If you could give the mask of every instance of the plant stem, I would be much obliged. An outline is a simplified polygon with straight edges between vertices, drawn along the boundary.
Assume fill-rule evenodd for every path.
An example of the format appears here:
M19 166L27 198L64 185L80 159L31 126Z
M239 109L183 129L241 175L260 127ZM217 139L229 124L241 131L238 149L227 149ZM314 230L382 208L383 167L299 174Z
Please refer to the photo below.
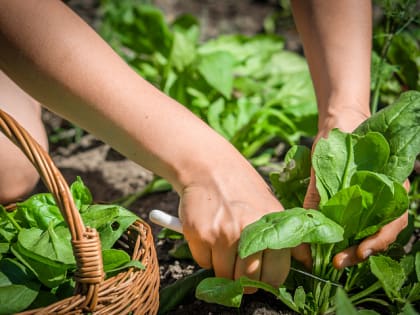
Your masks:
M372 114L376 112L378 107L380 90L381 85L382 81L382 68L388 54L389 49L395 36L402 32L406 28L415 20L415 16L410 18L397 30L395 30L396 26L392 22L390 17L388 16L386 21L385 32L387 38L382 48L379 63L377 67L375 77L376 79L374 91L371 104L371 110ZM403 10L404 18L409 11L408 7L405 7L405 10Z
M114 202L115 203L120 204L122 207L127 208L131 206L135 201L144 196L151 193L156 192L161 192L171 190L171 186L170 184L165 182L161 179L159 177L155 177L154 179L141 190L135 193L134 193Z
M1 204L0 206L1 212L2 212L4 216L8 219L15 228L17 231L21 231L22 229L21 227L8 212Z
M371 294L376 291L382 287L381 283L378 281L377 281L369 287L360 292L349 297L349 300L353 303L357 303L357 301Z

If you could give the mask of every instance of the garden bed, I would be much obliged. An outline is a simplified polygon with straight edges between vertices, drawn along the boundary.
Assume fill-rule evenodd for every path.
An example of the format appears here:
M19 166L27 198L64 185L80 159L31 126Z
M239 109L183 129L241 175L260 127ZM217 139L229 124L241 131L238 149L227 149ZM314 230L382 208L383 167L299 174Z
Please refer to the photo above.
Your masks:
M48 132L57 142L51 142L50 154L69 184L79 175L91 191L95 201L99 202L112 203L142 190L153 178L153 174L125 158L111 148L94 137L80 130L48 111L44 111L43 118ZM199 19L202 27L201 38L207 40L221 34L235 34L254 35L262 31L263 20L275 11L278 1L225 1L221 2L207 1L170 1L158 0L153 2L163 10L168 21L172 21L181 13L189 12ZM167 253L177 241L157 238L158 234L161 229L148 221L148 212L153 209L162 209L176 216L179 199L175 192L169 191L143 196L127 207L151 224L153 230L160 267L161 284L162 288L200 269L192 260L174 258ZM245 296L239 310L197 300L192 296L167 314L294 314L281 302L268 293L260 291L258 293ZM98 25L100 17L97 1L70 0L66 2L83 18L94 27ZM274 26L276 32L284 37L287 50L301 53L301 45L290 17L286 15L278 25ZM280 162L284 152L284 150L277 150L273 158ZM45 191L43 185L39 184L35 191ZM282 142L285 147L289 146Z

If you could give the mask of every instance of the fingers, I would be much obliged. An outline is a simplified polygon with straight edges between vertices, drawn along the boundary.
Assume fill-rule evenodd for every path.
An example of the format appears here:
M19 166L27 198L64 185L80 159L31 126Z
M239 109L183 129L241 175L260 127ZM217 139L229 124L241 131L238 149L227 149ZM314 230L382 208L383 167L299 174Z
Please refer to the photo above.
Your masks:
M261 281L268 283L276 287L280 286L285 281L289 271L290 267L290 249L276 250L271 250L269 249L264 251L263 258L263 262L261 270Z
M272 250L268 249L250 256L243 259L237 258L234 278L237 279L243 276L245 276L251 279L264 282L276 287L280 286L286 280L290 267L290 249L276 250ZM258 290L254 288L245 288L243 292L246 294L254 293Z
M333 259L333 266L337 269L342 269L349 266L352 266L362 261L357 255L357 250L358 246L356 245L351 247L350 247L335 255Z
M216 246L212 248L212 263L213 267L216 277L221 277L225 278L232 279L234 275L235 267L236 256L237 242L234 243L234 244L226 246L227 245L222 245Z
M401 216L395 220L382 227L377 233L369 237L362 241L360 245L358 246L357 255L361 260L367 259L370 255L375 254L379 252L385 251L396 239L399 233L407 226L408 222L408 211Z
M192 239L189 239L186 237L187 242L193 257L196 263L202 268L207 269L211 269L213 268L212 261L212 255L210 246L203 245L203 244Z
M194 245L197 243L189 241L189 245L195 261L203 268L208 269L213 268L215 273L216 277L221 277L229 279L237 279L244 275L251 279L265 282L277 287L284 282L288 274L290 267L290 249L276 250L267 250L254 254L243 259L236 255L236 244L232 245L227 248L220 246L212 249ZM248 294L254 293L258 290L254 288L245 288L243 293ZM197 251L198 247L201 250Z
M295 260L296 260L303 264L305 268L309 271L312 270L312 266L313 264L311 252L310 247L308 244L303 244L291 249L291 254Z
M259 252L242 259L238 255L236 262L234 275L234 279L238 279L242 276L245 276L251 279L256 280L261 280L261 273L263 254L262 252ZM244 293L247 294L255 293L258 290L254 288L245 288Z
M396 239L399 233L407 226L408 220L408 211L400 217L384 226L375 234L362 241L359 245L351 247L337 254L332 261L335 268L340 269L357 264L365 260L370 256L386 250Z
M318 209L320 198L319 194L316 188L316 184L315 173L313 168L311 168L311 175L310 180L306 194L304 199L303 206L306 209Z

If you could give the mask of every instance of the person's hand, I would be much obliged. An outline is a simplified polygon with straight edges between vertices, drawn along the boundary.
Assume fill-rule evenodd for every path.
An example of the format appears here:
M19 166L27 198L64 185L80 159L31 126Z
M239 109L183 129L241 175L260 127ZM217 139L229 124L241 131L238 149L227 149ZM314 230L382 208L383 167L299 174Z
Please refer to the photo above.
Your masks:
M255 254L243 259L239 258L237 250L241 232L245 226L257 220L266 213L283 209L264 181L251 165L243 158L236 157L232 161L227 160L221 165L214 165L211 169L202 171L192 183L184 188L180 195L181 196L179 214L183 227L184 234L196 262L202 267L208 269L213 268L217 277L236 279L243 275L252 279L264 281L272 285L277 286L284 282L290 267L290 250L267 250ZM256 291L247 289L246 294Z
M370 256L386 250L396 239L399 233L406 227L408 220L408 213L406 212L400 217L384 226L375 234L363 240L360 244L350 247L335 255L333 259L333 264L335 268L340 269L357 264L365 260ZM324 120L314 141L314 146L320 138L326 138L330 130L334 128L338 128L345 132L352 132L359 124L369 117L359 112L354 112L351 108L342 110L339 116L330 117ZM305 209L317 209L319 204L319 195L316 186L314 170L312 168L310 181L303 205ZM312 258L309 245L303 244L291 250L294 258L302 263L307 269L311 269L312 263ZM403 184L408 191L409 188L409 182L407 181Z
M333 259L333 264L335 268L340 269L357 264L365 260L370 256L385 251L397 238L400 232L407 226L408 220L408 213L407 211L398 218L384 226L375 234L363 240L360 244L350 247L335 255ZM404 186L408 192L410 187L410 183L407 179L404 184Z

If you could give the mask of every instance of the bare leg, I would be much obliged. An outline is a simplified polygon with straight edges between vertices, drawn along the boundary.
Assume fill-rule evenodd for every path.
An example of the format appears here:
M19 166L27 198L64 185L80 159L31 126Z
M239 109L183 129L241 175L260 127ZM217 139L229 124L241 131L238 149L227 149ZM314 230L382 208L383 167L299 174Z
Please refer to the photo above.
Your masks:
M25 196L34 188L39 178L38 173L21 151L8 139L0 132L0 204L6 204ZM17 120L46 150L48 147L48 143L45 131L41 119L41 107L38 103L22 90L0 70L0 108Z

